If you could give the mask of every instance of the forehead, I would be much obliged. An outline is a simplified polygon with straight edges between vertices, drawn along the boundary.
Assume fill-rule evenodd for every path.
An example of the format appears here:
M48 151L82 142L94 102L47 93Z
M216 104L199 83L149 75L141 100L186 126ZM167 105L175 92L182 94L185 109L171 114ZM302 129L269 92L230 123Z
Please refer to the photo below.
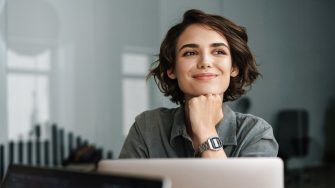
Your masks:
M220 33L206 25L196 24L192 24L185 29L178 38L177 41L177 48L185 44L189 43L193 43L203 45L215 43L222 42L228 45L229 45L226 38L223 33Z

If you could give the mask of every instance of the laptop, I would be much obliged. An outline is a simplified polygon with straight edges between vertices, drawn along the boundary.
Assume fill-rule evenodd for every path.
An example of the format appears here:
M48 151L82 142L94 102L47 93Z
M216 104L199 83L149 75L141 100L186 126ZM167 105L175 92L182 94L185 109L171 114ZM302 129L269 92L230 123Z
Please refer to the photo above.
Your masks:
M283 161L278 158L231 158L227 160L219 159L205 159L198 158L194 159L130 159L108 160L101 161L98 165L98 171L108 173L119 173L131 175L155 175L164 176L170 178L172 183L172 188L205 188L209 187L214 188L244 188L248 187L257 188L283 188L284 184Z
M115 173L107 174L88 172L73 171L56 169L33 167L14 165L10 166L4 179L0 187L3 188L141 188L145 187L152 188L170 188L170 183L168 179L164 178L148 176L120 175Z

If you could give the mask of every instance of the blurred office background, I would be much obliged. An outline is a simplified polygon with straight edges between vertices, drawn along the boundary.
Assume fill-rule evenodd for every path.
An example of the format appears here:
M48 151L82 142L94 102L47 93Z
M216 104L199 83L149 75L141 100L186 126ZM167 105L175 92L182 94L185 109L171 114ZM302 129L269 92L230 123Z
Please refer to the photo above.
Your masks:
M335 154L334 128L335 78L334 46L335 42L335 1L327 0L214 0L207 1L197 0L7 0L0 0L0 143L6 143L10 141L27 141L32 139L35 126L40 125L41 140L51 137L50 130L54 124L66 131L79 135L88 142L113 152L116 159L128 130L133 122L135 115L145 110L162 106L175 107L157 90L153 80L146 81L145 76L150 65L156 58L160 44L168 28L180 20L185 10L195 8L208 12L225 16L248 29L250 47L255 54L262 76L244 98L231 104L234 109L262 117L272 125L281 143L282 155L289 173L298 168L298 173L289 177L292 186L297 181L321 187L323 179L313 179L313 172L327 173L324 177L331 173L328 166L334 162ZM245 103L248 109L242 108Z

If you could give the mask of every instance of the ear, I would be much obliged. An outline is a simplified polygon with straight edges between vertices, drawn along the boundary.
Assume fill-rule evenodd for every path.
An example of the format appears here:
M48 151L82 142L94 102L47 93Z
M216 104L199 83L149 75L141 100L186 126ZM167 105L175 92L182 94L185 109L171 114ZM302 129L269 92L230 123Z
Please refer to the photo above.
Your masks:
M233 65L231 69L230 77L231 75L231 77L235 77L239 74L239 70L238 67Z
M173 69L168 69L167 72L168 77L171 79L172 79L172 80L177 78L175 74Z

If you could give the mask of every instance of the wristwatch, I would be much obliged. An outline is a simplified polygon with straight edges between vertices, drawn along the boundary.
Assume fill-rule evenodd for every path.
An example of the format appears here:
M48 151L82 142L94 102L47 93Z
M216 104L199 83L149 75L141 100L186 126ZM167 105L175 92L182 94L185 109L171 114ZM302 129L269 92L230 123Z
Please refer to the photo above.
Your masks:
M205 151L209 150L216 151L220 150L223 146L221 139L218 137L211 137L206 140L208 141L206 141L199 146L199 154Z

